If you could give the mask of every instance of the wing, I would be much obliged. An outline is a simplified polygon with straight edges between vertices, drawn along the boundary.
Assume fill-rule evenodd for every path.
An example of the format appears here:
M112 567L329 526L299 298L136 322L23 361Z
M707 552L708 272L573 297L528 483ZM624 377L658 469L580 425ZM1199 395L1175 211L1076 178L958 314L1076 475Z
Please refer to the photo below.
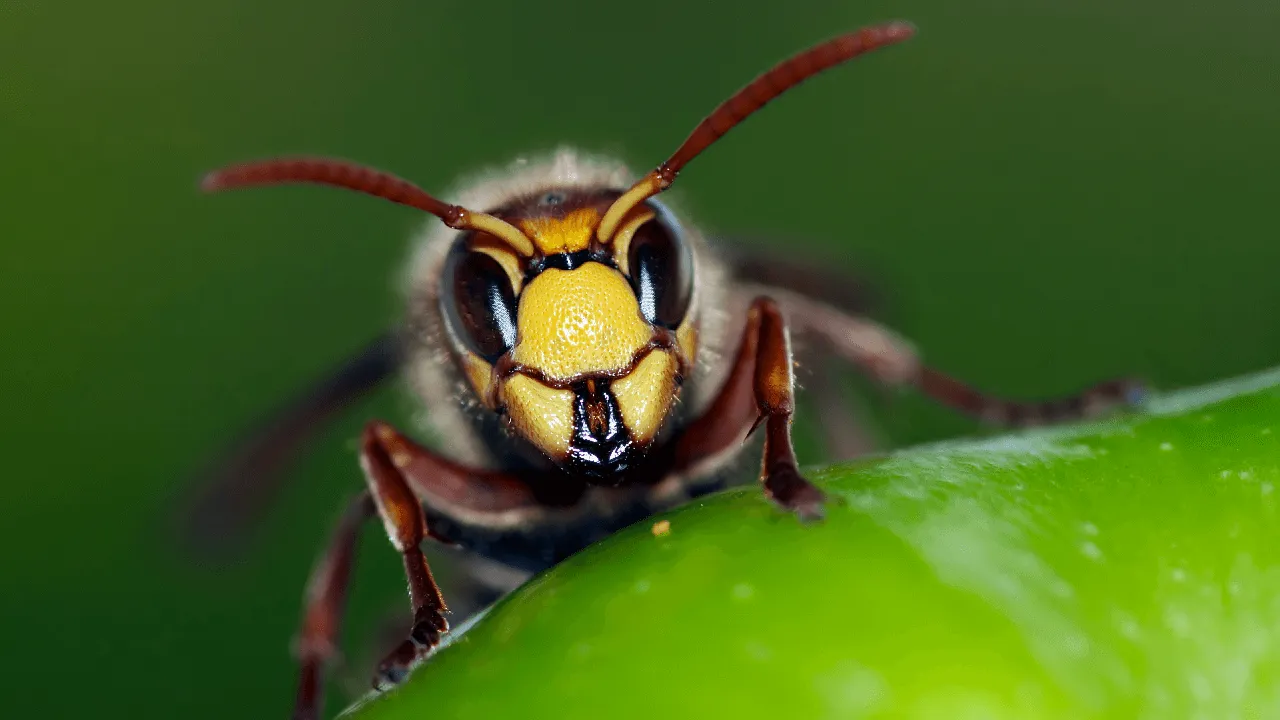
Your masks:
M761 285L781 288L822 302L854 315L865 315L881 309L882 297L867 276L831 268L842 263L825 263L817 256L806 251L806 260L796 260L794 254L762 247L765 239L743 236L732 237L722 236L714 239L716 253L726 262L735 280ZM776 238L770 238L767 243L775 248L792 246L796 243L782 243Z
M340 366L267 416L214 457L197 475L192 485L181 531L195 551L226 552L236 546L281 490L289 463L296 458L322 426L399 369L403 355L399 331L390 331L375 338Z

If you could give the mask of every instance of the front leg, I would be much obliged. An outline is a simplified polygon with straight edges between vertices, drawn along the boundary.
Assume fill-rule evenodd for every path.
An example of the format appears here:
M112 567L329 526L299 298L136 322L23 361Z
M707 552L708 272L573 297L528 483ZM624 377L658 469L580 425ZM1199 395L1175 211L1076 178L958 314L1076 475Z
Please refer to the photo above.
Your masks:
M394 547L402 556L408 580L413 619L409 635L381 664L374 685L382 686L399 681L412 665L438 644L441 634L447 631L445 603L420 547L427 536L449 543L427 526L423 501L441 504L456 514L497 523L539 512L540 505L531 488L515 476L467 468L447 460L407 440L387 424L375 421L368 424L363 432L360 457L368 488L352 503L334 532L330 544L314 567L308 586L298 647L301 669L294 714L295 720L316 720L321 712L325 668L335 653L359 530L364 520L377 512Z
M755 363L754 390L760 417L755 423L764 422L766 433L763 464L760 478L767 495L782 506L791 510L804 520L819 519L822 515L823 493L800 475L791 439L791 426L795 407L793 365L790 341L785 321L779 308L770 298L760 298L753 302L751 313L757 317L759 345Z
M753 300L733 366L719 393L703 416L693 422L678 441L674 471L680 473L696 472L700 467L731 450L762 422L766 433L763 462L760 479L766 495L781 506L808 520L821 518L824 494L800 475L791 440L791 424L795 406L791 348L785 320L777 304L766 296Z
M391 543L403 558L413 615L413 622L408 637L380 663L374 685L380 687L398 683L417 659L423 656L438 644L441 634L448 630L448 623L444 616L447 608L420 546L429 533L422 506L400 470L411 462L409 458L387 447L392 436L389 427L378 423L371 423L363 434L360 460L370 492Z

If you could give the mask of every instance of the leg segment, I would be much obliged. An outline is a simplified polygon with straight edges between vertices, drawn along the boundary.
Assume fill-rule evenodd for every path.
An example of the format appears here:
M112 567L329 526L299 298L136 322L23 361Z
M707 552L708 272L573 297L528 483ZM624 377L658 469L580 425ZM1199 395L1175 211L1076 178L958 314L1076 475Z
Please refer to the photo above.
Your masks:
M908 384L916 387L934 400L984 421L1009 426L1025 426L1097 416L1123 405L1138 402L1143 394L1143 385L1136 380L1120 379L1101 383L1070 397L1041 402L1018 402L986 395L932 368L923 365L909 344L878 324L846 314L826 304L792 293L780 293L778 297L788 316L802 330L821 340L836 355L861 368L874 378L889 384Z
M790 437L791 422L794 411L794 385L791 351L785 320L775 302L767 298L759 298L752 303L733 367L719 393L703 416L692 423L678 442L674 469L676 473L686 472L729 450L763 422L766 435L761 480L765 492L774 501L805 519L820 518L823 494L800 475Z
M916 381L917 386L935 400L988 423L1010 427L1025 427L1099 416L1119 407L1138 403L1145 394L1143 383L1130 379L1116 379L1097 384L1074 395L1052 400L1036 402L1011 401L984 394L932 368L923 367Z
M755 364L755 395L761 415L765 423L766 436L761 480L767 495L784 507L792 510L803 519L818 519L821 515L823 494L800 475L791 440L791 427L794 410L794 383L792 353L786 326L781 311L771 299L757 299L750 312L758 317L759 349Z
M294 714L294 720L317 720L321 709L325 665L334 656L360 524L376 512L381 518L390 541L403 558L414 619L408 637L381 662L374 685L398 682L415 662L436 646L448 626L443 614L448 611L420 547L427 535L442 540L428 528L422 502L436 502L449 512L479 520L499 522L535 511L539 503L530 487L514 476L468 469L441 458L410 442L385 423L371 422L363 432L360 459L368 487L346 511L309 581L298 648L301 672Z
M313 569L305 595L303 621L296 649L301 668L293 716L294 720L316 720L321 710L325 666L336 652L336 644L344 610L354 552L360 529L375 510L368 492L364 492L352 502L336 527L329 545Z
M409 463L409 457L390 453L383 443L382 424L373 423L367 426L362 439L361 462L369 489L392 545L402 556L408 582L413 619L409 635L380 665L374 686L398 683L408 671L413 662L425 654L438 643L440 635L449 629L444 616L447 608L420 547L428 532L422 505L405 480L400 469Z
M441 542L450 543L450 538L433 531L427 524L424 505L454 520L490 528L521 527L538 523L556 503L577 500L561 487L561 495L539 493L529 479L508 474L467 468L440 457L407 439L390 425L377 421L367 424L362 439L361 461L371 492L392 544L403 556L413 612L413 624L407 639L387 656L379 668L375 682L376 688L398 683L415 663L436 646L448 626L443 614L448 611L419 546L428 535Z

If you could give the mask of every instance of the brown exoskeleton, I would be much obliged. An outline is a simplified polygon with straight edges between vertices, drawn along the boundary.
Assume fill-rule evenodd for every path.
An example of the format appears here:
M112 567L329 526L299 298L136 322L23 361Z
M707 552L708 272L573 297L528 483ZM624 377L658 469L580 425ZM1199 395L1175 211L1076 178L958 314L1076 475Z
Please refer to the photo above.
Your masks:
M817 341L819 347L887 384L913 386L939 401L994 423L1023 424L1095 414L1132 397L1137 385L1115 380L1055 403L1015 403L988 397L922 364L909 346L890 331L809 293L803 282L784 287L761 284L761 274L715 254L697 228L655 199L690 161L727 131L783 92L824 69L913 35L909 24L894 23L845 34L794 56L759 77L711 113L668 160L638 180L619 163L564 150L547 161L521 164L460 191L455 205L442 202L402 179L335 160L287 159L230 167L205 177L207 191L293 181L341 186L424 210L445 222L425 236L410 268L407 321L280 416L281 421L222 468L222 498L251 490L237 483L276 462L317 422L396 370L404 370L446 448L428 450L383 421L366 425L359 455L368 488L350 505L314 570L306 597L300 642L301 678L294 717L315 718L320 710L322 670L334 649L358 529L376 513L405 565L413 613L410 635L381 663L376 684L397 682L448 630L445 604L420 547L426 537L461 546L485 558L528 572L544 569L606 534L655 512L722 486L724 466L757 426L765 437L760 483L771 501L806 520L822 516L823 494L799 473L790 435L794 401L789 327Z

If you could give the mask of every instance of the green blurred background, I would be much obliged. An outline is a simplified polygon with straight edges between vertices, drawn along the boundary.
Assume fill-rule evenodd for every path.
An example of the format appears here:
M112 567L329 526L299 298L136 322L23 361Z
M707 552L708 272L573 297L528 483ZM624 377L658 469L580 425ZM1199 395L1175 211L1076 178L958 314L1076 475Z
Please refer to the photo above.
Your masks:
M389 387L323 435L245 555L224 566L192 566L165 528L185 476L240 428L389 324L399 309L393 282L421 216L380 202L302 187L202 198L193 187L200 172L233 160L308 151L361 159L442 192L461 173L565 142L617 153L644 170L674 148L706 111L773 61L816 40L873 21L908 17L921 27L914 41L812 82L745 125L694 164L673 193L711 230L787 237L796 251L875 276L886 298L885 315L943 369L1005 395L1053 395L1114 374L1141 373L1163 388L1192 384L1271 365L1280 360L1274 172L1280 157L1280 5L1266 0L1009 0L873 2L512 2L302 0L199 3L0 0L0 238L4 238L0 433L8 465L0 485L0 642L6 713L14 717L285 717L295 681L288 650L306 572L342 500L360 486L351 442L362 420L374 414L405 422L412 405ZM365 640L387 610L405 607L398 559L372 531L363 548L346 636L353 688L362 689ZM886 441L896 445L974 430L971 425L916 398L868 394ZM821 460L808 441L803 460Z

